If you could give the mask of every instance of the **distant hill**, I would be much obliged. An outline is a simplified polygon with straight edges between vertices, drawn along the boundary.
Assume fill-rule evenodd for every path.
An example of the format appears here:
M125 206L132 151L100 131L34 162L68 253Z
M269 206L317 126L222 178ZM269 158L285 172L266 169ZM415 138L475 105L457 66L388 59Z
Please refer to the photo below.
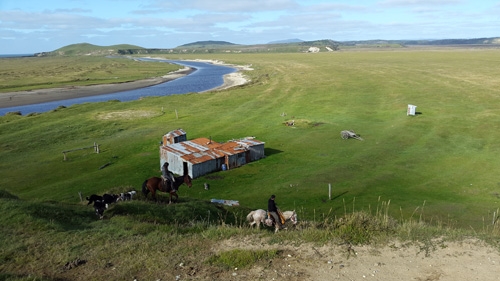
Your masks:
M145 48L138 46L126 44L107 46L99 46L86 43L73 44L61 48L54 51L35 54L35 56L53 56L57 55L66 56L91 55L99 56L108 55L141 55L164 54L187 53L276 53L299 52L308 52L312 49L322 52L328 52L352 48L402 48L413 45L420 46L491 46L500 48L500 37L492 37L490 38L460 39L412 40L369 40L347 41L336 41L329 39L306 41L298 39L292 39L273 41L267 44L243 45L233 43L225 41L199 41L182 45L174 48L161 49L159 48Z
M90 55L94 55L98 56L103 55L108 55L119 54L119 50L130 49L138 50L139 49L145 49L138 46L127 44L123 44L108 46L100 46L87 43L79 43L77 44L72 44L58 49L51 52L49 52L34 54L37 56L47 56L54 55L69 56Z
M403 45L420 45L424 46L427 45L436 46L443 45L441 46L448 45L500 45L500 37L493 37L491 38L484 38L462 39L434 39L412 40L369 40L347 41L342 41L341 43L346 46L357 45Z
M408 44L439 45L489 45L491 44L496 45L500 45L500 37L495 37L491 38L484 38L462 39L448 39L428 40L413 41L415 40L404 41Z
M232 43L224 41L198 41L196 42L190 43L179 46L178 48L183 47L198 47L202 48L211 47L230 46L236 46L237 44Z
M317 47L324 51L333 50L338 49L339 43L335 41L327 39L323 40L305 41L298 39L290 39L296 42L284 43L275 43L248 45L240 45L223 41L201 41L183 45L173 49L169 52L187 52L194 53L198 52L209 53L245 53L268 52L280 53L281 52L307 52L310 47Z

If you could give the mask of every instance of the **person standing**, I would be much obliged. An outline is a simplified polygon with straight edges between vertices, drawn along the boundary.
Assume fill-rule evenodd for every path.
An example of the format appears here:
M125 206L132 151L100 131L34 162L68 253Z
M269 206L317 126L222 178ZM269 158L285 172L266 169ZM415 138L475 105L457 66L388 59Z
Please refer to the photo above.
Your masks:
M278 210L279 210L275 202L275 195L271 195L271 196L268 201L268 213L272 216L274 220L278 225L281 230L283 228L283 224L281 219L279 215L278 214Z
M168 170L169 163L167 162L166 161L162 167L162 177L164 184L165 187L167 187L167 183L171 184L170 185L171 191L169 192L176 192L174 185L175 180L172 172Z

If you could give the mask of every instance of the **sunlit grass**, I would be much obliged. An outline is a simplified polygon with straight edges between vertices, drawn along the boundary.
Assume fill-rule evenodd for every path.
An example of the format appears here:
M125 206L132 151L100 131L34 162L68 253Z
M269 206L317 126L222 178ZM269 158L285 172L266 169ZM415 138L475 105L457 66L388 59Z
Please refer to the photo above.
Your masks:
M23 199L52 200L76 203L79 191L84 194L103 193L110 190L130 188L139 189L145 178L159 174L158 146L162 135L173 129L182 128L188 132L188 138L209 137L221 142L251 135L265 142L267 158L240 168L195 179L194 188L181 187L179 196L207 200L214 198L238 200L242 206L255 209L264 207L270 194L278 194L278 204L284 209L302 209L304 218L311 219L320 214L343 212L342 200L356 201L359 212L380 198L392 201L391 216L408 215L425 201L429 214L424 218L428 221L438 220L458 226L479 228L483 217L488 217L498 206L496 171L500 165L495 156L500 147L497 142L499 83L498 52L490 50L472 52L465 50L442 51L438 50L414 51L398 50L394 51L338 52L314 54L250 54L182 55L183 59L218 59L229 63L252 64L254 70L245 72L251 81L250 85L220 92L149 98L131 102L110 102L76 105L53 112L30 116L5 116L1 118L0 185ZM63 161L62 150L88 146L96 142L101 145L101 154L84 151L68 154L68 161ZM363 137L364 141L340 139L340 130L353 129ZM406 107L409 103L417 105L418 116L406 117ZM296 120L296 127L283 126L284 120ZM332 185L333 200L328 199L328 184ZM207 192L202 187L206 181L212 188ZM148 115L133 115L135 111L152 113ZM106 168L98 169L109 162Z
M154 62L137 61L124 58L111 58L103 59L102 57L86 56L78 56L76 57L32 57L0 59L2 67L0 70L0 93L5 92L74 86L127 82L136 80L163 76L170 72L182 67L170 64Z

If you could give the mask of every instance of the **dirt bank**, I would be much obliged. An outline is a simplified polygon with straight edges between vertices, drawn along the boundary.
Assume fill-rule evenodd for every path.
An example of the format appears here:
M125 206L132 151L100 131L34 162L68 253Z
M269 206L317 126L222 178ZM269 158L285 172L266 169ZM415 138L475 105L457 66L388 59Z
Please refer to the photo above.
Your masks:
M394 242L382 247L337 245L317 246L310 243L295 245L271 245L250 239L246 241L227 240L222 242L216 251L225 251L236 248L260 250L269 248L281 250L280 258L274 259L272 263L258 265L248 269L235 269L224 273L218 278L229 280L344 280L377 280L392 281L411 280L444 281L467 280L500 280L500 255L498 250L478 240L470 240L458 242L436 242L432 244L405 244Z

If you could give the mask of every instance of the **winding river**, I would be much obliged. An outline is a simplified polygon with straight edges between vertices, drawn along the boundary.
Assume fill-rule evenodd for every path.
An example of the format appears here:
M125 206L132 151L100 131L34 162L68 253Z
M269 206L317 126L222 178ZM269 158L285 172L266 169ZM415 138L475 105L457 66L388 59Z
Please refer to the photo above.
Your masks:
M102 102L112 100L128 101L137 100L142 97L153 96L165 96L206 91L220 86L224 84L223 76L237 70L234 68L203 62L190 61L168 60L142 58L141 60L152 60L161 62L165 62L177 64L193 68L196 70L186 76L174 80L144 88L101 95L63 100L36 104L4 108L0 108L0 117L9 112L20 112L24 115L36 112L40 113L49 111L55 109L60 106L72 106L70 105L92 102Z

